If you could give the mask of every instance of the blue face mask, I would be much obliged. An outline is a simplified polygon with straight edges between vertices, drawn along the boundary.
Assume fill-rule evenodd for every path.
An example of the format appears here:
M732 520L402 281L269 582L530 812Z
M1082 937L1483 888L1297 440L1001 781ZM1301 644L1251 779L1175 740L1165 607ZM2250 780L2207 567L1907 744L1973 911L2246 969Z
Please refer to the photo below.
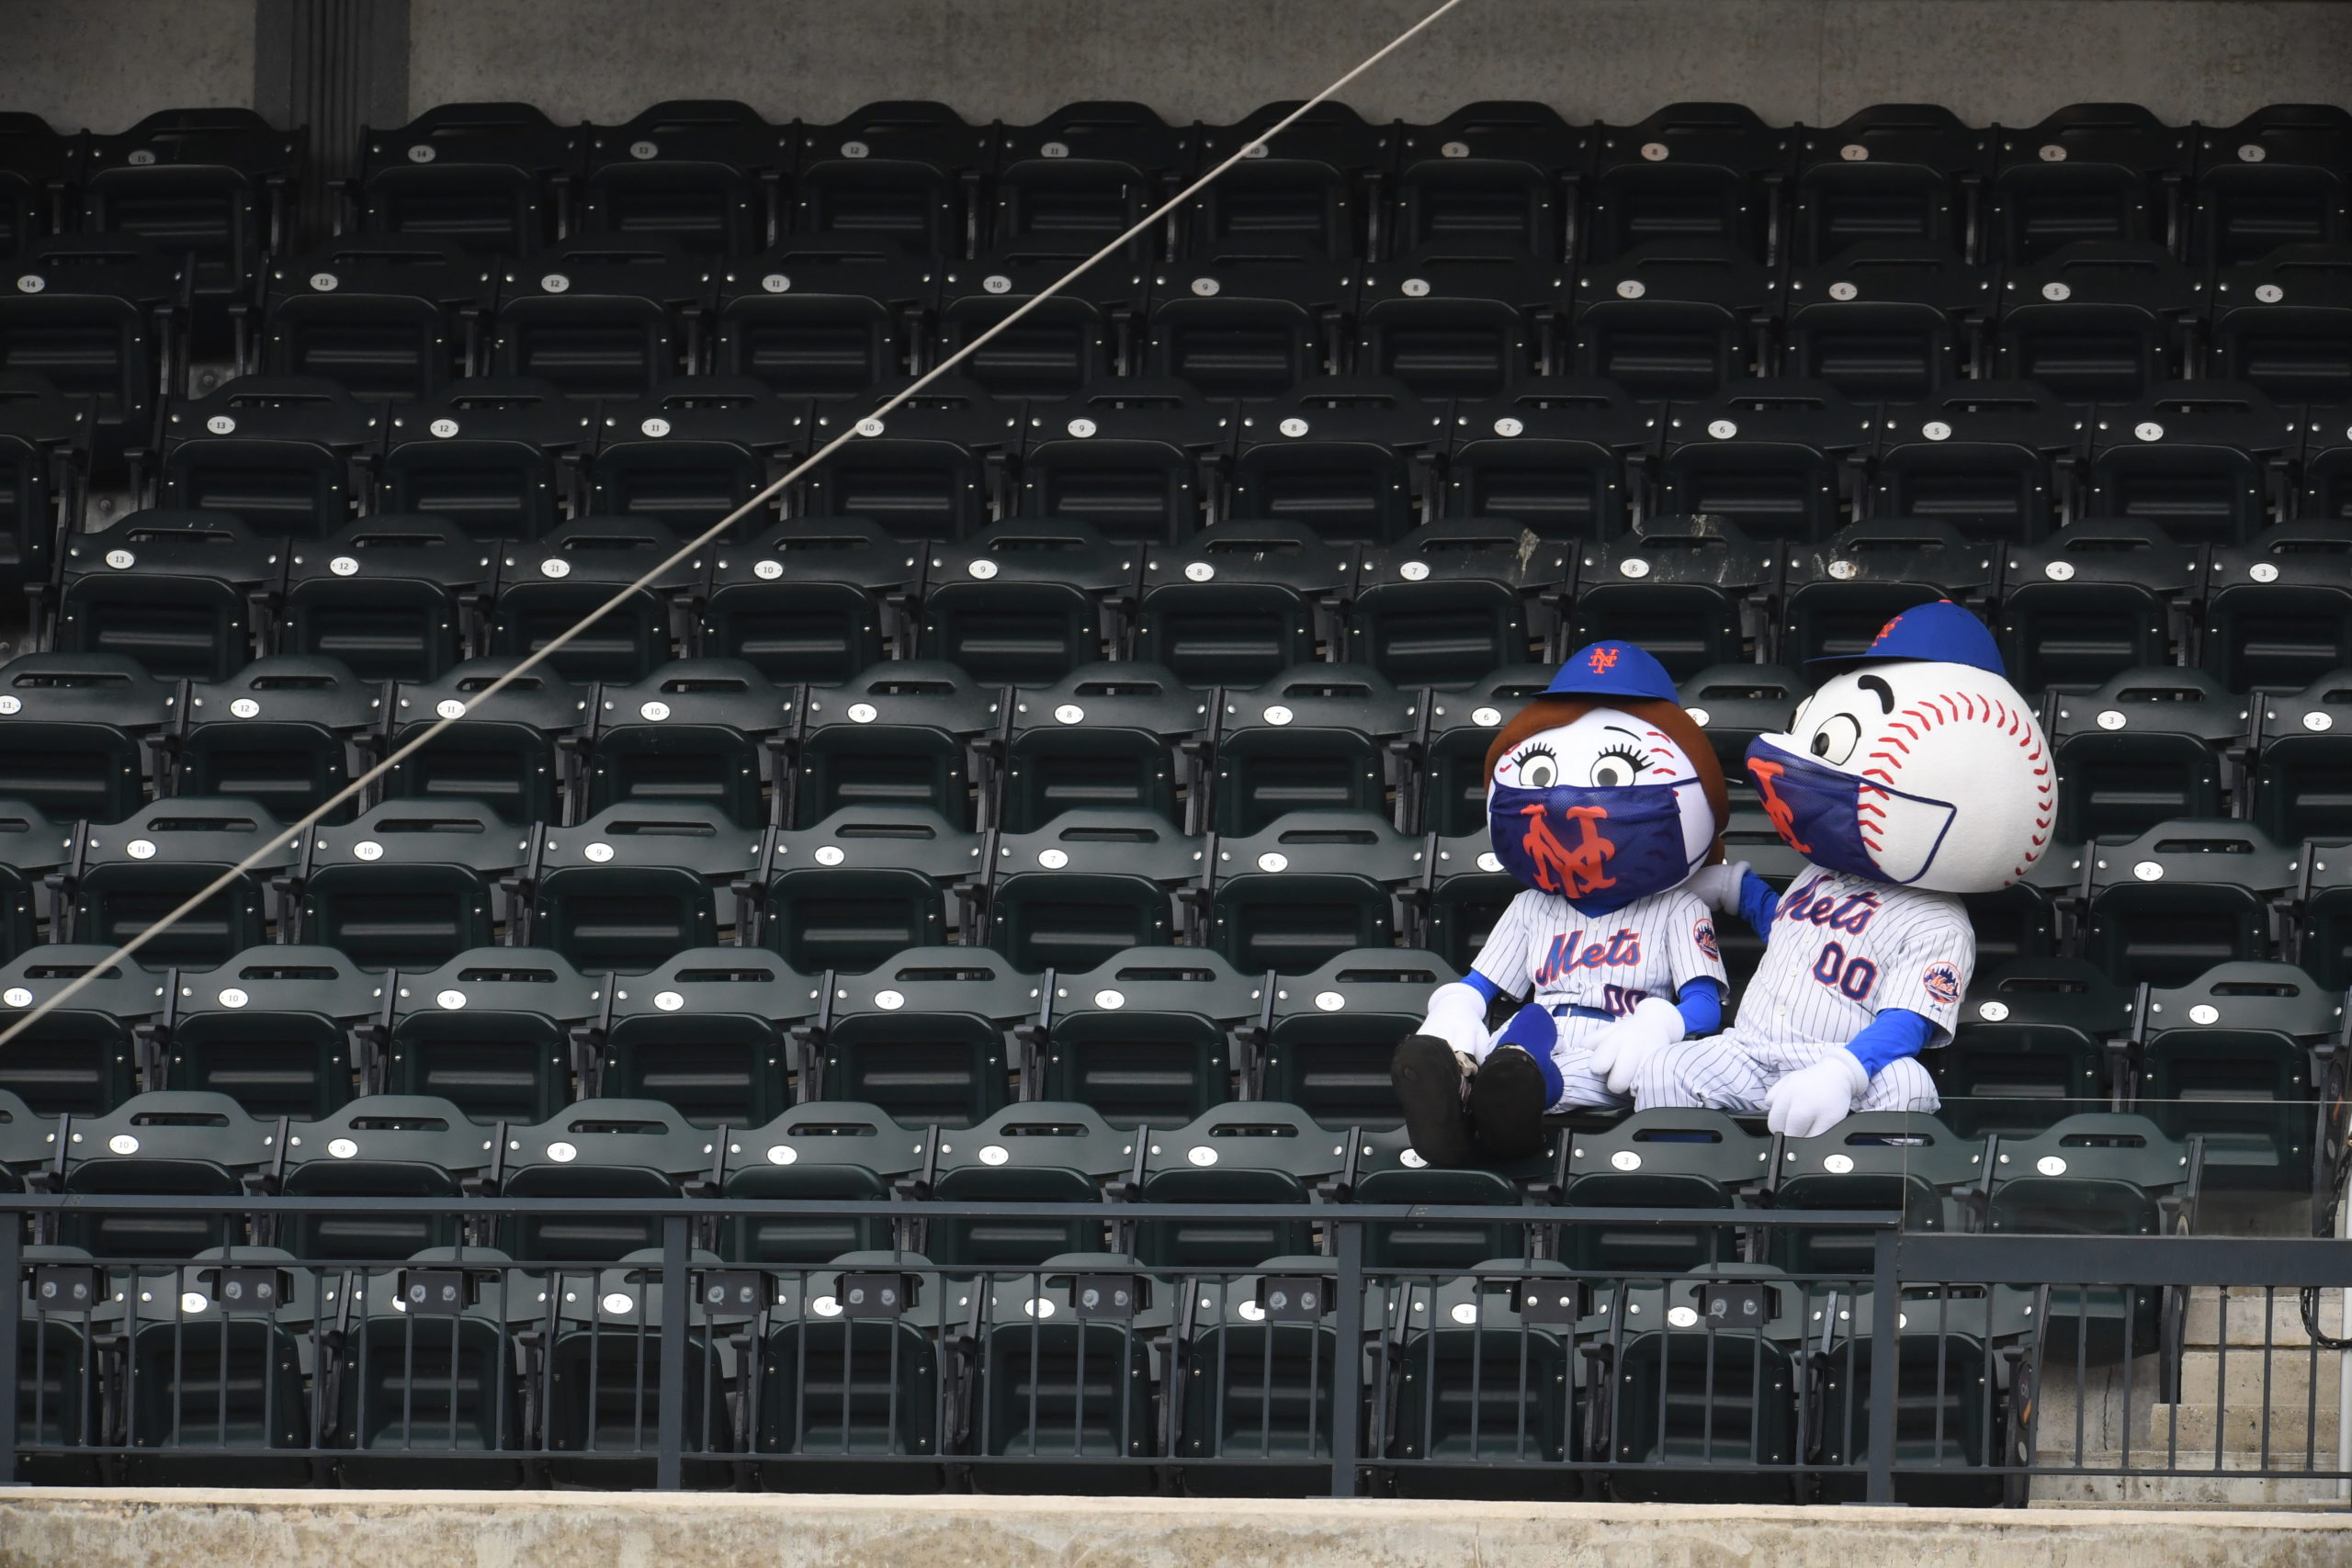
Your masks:
M1930 867L1956 813L1952 805L1894 789L1785 750L1758 738L1747 750L1747 764L1768 815L1782 840L1817 866L1893 885L1917 882ZM1935 839L1910 878L1898 880L1881 869L1872 841L1884 815L1880 804L1892 797L1927 807L1940 814L1936 819Z
M1583 915L1600 916L1683 882L1694 867L1686 852L1678 789L1699 786L1693 779L1683 784L1594 787L1558 785L1539 789L1496 784L1488 795L1490 840L1502 867L1525 886L1560 895Z

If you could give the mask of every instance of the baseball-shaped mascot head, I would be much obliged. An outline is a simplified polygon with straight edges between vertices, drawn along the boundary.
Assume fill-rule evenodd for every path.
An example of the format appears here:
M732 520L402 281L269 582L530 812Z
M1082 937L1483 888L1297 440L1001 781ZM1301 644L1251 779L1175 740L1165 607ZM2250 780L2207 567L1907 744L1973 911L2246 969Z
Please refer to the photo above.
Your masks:
M1500 729L1487 756L1490 838L1500 864L1525 886L1559 895L1583 914L1600 916L1678 885L1713 855L1727 809L1720 765L1701 730L1679 704L1670 677L1652 656L1627 642L1603 641L1576 651L1548 687Z
M1864 654L1812 661L1835 672L1798 709L1789 733L1761 736L1747 750L1747 764L1768 814L1783 840L1815 864L1877 881L1951 893L1996 891L2023 878L2048 843L2054 814L2056 777L2049 747L2030 705L2008 682L1993 637L1972 614L1947 600L1907 610L1886 624Z

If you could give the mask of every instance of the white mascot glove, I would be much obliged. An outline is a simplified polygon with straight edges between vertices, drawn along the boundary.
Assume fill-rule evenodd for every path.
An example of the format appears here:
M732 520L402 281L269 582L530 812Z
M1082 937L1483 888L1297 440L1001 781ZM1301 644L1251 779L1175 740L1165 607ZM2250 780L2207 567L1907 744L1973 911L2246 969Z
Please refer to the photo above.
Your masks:
M1684 1021L1677 1005L1658 998L1645 998L1628 1014L1611 1022L1600 1032L1590 1050L1589 1066L1593 1075L1605 1077L1609 1089L1615 1094L1628 1093L1644 1062L1657 1051L1684 1038Z
M1427 1016L1417 1032L1446 1042L1457 1054L1474 1058L1481 1055L1487 1042L1489 1032L1485 1022L1488 1004L1483 994L1467 983L1454 982L1439 987L1431 994Z
M1750 870L1748 863L1743 861L1722 864L1704 866L1692 874L1681 886L1720 914L1736 914L1739 910L1742 882Z
M1801 1138L1815 1136L1830 1129L1851 1112L1855 1100L1866 1091L1871 1077L1861 1063L1849 1051L1839 1047L1808 1066L1781 1077L1767 1091L1765 1099L1770 1131Z

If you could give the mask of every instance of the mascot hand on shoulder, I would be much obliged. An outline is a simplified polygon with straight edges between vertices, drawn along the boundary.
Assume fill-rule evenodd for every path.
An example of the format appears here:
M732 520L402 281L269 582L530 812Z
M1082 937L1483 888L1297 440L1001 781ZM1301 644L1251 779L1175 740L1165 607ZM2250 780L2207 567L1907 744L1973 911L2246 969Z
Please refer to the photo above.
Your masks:
M1958 895L2002 889L2026 875L2049 842L2057 780L2049 748L2028 702L2009 684L1991 633L1964 608L1942 600L1896 615L1861 655L1812 661L1835 671L1798 710L1789 733L1761 736L1749 746L1747 765L1775 829L1809 863L1782 896L1741 865L1709 869L1693 886L1723 912L1738 911L1768 942L1730 1031L1662 1052L1640 1076L1636 1102L1766 1111L1772 1131L1812 1137L1857 1110L1937 1111L1940 1102L1917 1053L1948 1041L1975 962L1973 932Z
M1398 1045L1391 1071L1415 1152L1433 1166L1518 1158L1540 1145L1542 1115L1550 1108L1623 1104L1641 1062L1686 1035L1719 1027L1724 976L1709 906L1683 886L1694 870L1717 855L1727 804L1719 762L1657 660L1633 644L1605 640L1577 651L1545 691L1501 728L1487 755L1489 829L1494 856L1523 887L1500 917L1464 981L1437 987L1419 1030ZM1486 1026L1490 1004L1505 996L1526 1003L1497 1032Z

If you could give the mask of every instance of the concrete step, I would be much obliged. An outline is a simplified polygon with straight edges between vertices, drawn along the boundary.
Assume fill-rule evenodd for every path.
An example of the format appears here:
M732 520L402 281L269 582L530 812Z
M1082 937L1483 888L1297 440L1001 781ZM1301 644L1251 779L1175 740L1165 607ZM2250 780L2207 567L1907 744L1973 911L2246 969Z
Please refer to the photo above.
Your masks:
M2307 1347L2311 1341L2301 1317L2299 1292L2283 1288L2267 1300L2261 1289L2238 1288L2229 1291L2225 1316L2222 1291L2211 1288L2192 1290L2184 1323L2184 1343L2192 1348L2222 1344L2224 1326L2230 1346L2259 1348L2265 1342L2266 1321L2273 1348ZM2321 1291L2315 1314L2323 1336L2343 1337L2342 1291Z
M2340 1404L2343 1353L2278 1349L2266 1356L2260 1349L2233 1348L2225 1357L2214 1351L2189 1351L2182 1359L2177 1396L2186 1404L2221 1404L2251 1409L2266 1403L2275 1409L2302 1409L2315 1398L2321 1409L2332 1413Z
M2230 1462L2201 1474L2130 1475L2045 1474L2033 1477L2030 1495L2031 1507L2099 1506L2185 1507L2206 1506L2255 1507L2342 1507L2342 1483L2333 1478L2267 1478L2231 1472L2252 1467L2249 1463ZM2120 1453L2086 1454L2086 1467L2123 1468ZM2131 1457L2132 1469L2140 1469L2143 1457L2135 1451Z

